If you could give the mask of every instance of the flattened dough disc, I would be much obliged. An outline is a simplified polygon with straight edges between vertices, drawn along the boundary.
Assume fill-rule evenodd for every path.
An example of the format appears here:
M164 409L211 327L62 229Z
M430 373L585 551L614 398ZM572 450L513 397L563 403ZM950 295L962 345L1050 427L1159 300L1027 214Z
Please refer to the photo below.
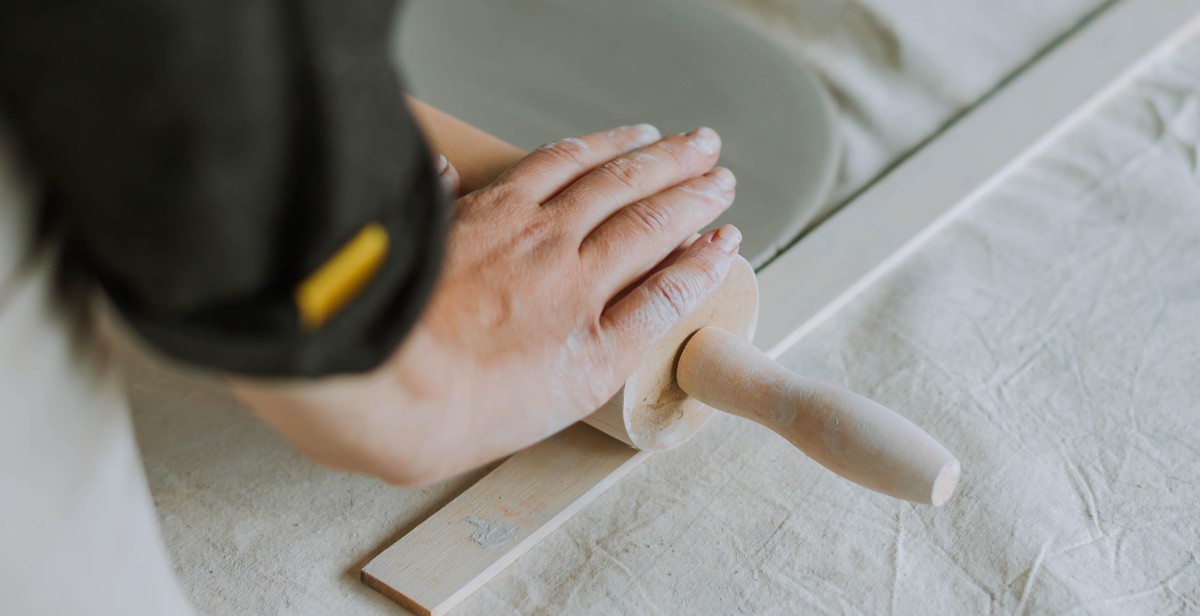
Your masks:
M411 0L402 17L400 56L414 94L430 103L526 150L551 140L637 122L653 122L667 134L706 125L717 129L725 140L721 163L733 169L739 180L737 202L720 221L736 224L745 234L741 254L758 267L809 224L823 204L836 173L838 156L833 107L816 77L755 32L695 0Z

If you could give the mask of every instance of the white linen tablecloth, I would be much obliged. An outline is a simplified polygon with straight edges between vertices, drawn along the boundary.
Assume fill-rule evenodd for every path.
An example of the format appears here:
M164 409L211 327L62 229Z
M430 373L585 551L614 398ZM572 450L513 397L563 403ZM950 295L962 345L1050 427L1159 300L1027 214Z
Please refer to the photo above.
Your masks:
M913 505L867 492L823 470L762 427L723 416L684 448L658 455L463 605L462 613L652 613L1151 614L1200 612L1200 41L1193 41L977 205L781 359L798 372L861 392L903 412L941 439L963 462L960 492L942 510Z
M1152 613L1200 611L1200 181L1200 41L1165 60L1069 136L1027 166L781 359L799 372L862 392L910 416L958 454L965 470L959 493L944 509L923 508L870 493L831 475L760 426L721 417L687 445L651 458L459 607L460 614L514 613ZM184 587L199 609L209 613L393 613L395 606L359 582L356 573L368 557L410 529L481 475L481 471L424 489L404 490L324 470L304 461L215 389L182 387L175 376L142 366L134 373L135 422L165 536Z

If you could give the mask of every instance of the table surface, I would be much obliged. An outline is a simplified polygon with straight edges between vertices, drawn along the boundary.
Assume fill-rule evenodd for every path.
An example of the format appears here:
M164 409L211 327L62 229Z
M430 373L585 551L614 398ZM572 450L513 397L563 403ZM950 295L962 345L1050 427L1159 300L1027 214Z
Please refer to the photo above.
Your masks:
M943 510L923 508L865 492L824 471L765 429L728 417L718 418L688 446L655 456L460 606L458 613L563 613L897 612L1068 611L1162 612L1200 607L1200 475L1196 394L1200 364L1200 121L1200 42L1165 60L1082 126L1035 160L780 359L798 372L862 392L912 417L959 455L965 468L959 495ZM302 460L214 387L181 387L176 375L135 365L132 396L139 440L165 535L185 589L201 611L273 613L394 612L395 606L357 581L358 570L370 558L479 477L483 470L423 489L403 490L321 469ZM869 97L843 104L866 108ZM865 20L857 11L837 16Z

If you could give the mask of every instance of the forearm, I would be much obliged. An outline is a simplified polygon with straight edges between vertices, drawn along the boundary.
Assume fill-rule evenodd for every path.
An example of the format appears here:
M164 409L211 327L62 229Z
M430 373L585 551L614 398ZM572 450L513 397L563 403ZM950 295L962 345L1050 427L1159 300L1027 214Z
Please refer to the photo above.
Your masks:
M418 330L401 343L385 366L372 373L286 382L230 377L228 381L233 393L254 413L312 459L330 467L374 475L395 484L414 485L447 476L493 459L498 452L473 447L450 456L447 452L473 438L477 425L499 424L479 416L481 412L474 401L449 399L469 376L440 371L430 380L414 381L406 376L418 372L411 366L425 361L459 368L454 361L435 358L440 349ZM412 97L406 97L411 113L434 151L443 155L460 171L462 193L473 191L485 186L525 155L520 149ZM358 430L349 430L339 435L344 440L331 447L329 408L370 420ZM383 404L394 412L372 413L356 412Z

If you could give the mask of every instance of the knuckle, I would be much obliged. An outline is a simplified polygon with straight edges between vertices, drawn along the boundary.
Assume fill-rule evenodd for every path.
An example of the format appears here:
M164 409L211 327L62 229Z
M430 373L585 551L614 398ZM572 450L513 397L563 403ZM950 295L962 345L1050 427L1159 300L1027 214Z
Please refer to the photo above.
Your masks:
M583 166L588 164L587 157L587 145L579 139L565 139L549 143L540 147L538 151L557 163L575 166Z
M727 268L723 267L719 259L710 252L701 254L693 253L688 258L689 265L688 269L689 275L695 282L701 296L705 295L720 284L724 278Z
M654 206L644 200L626 208L637 231L647 237L662 237L670 234L672 217L669 209L663 206Z
M632 191L638 190L641 182L640 166L630 159L624 158L618 158L603 165L599 171L606 178Z
M691 312L700 294L697 282L694 277L672 272L664 272L653 289L661 314L672 322L676 322Z

